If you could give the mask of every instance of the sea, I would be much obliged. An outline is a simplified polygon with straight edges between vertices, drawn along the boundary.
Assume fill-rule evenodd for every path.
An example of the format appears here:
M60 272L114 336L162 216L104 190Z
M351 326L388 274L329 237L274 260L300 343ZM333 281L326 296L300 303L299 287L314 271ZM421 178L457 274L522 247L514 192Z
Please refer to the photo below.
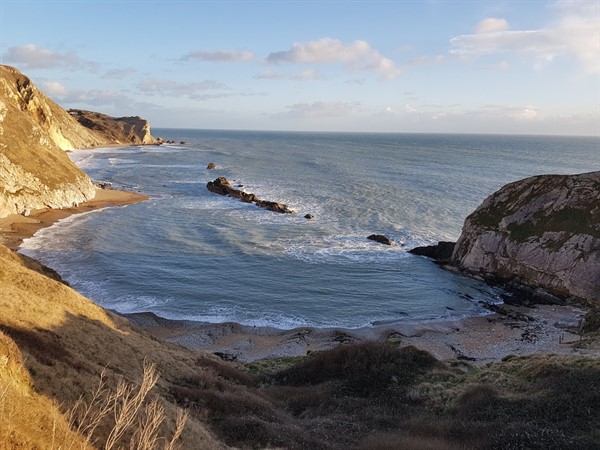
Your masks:
M20 250L57 270L74 288L101 306L123 313L152 312L162 317L216 323L229 322L286 329L305 326L356 328L403 322L435 321L487 314L484 303L500 303L502 292L474 280L442 270L430 260L407 253L410 248L458 238L465 218L488 196L508 182L539 174L568 174L600 170L599 138L493 135L278 132L175 129L153 129L153 135L178 142L174 145L122 147L72 151L69 157L95 180L111 182L114 188L135 191L151 196L146 202L71 216L27 239ZM279 214L207 190L206 183L223 175L233 184L264 199L287 204L296 214ZM383 234L394 241L388 246L366 239L371 234ZM206 170L211 161L217 165L216 170Z

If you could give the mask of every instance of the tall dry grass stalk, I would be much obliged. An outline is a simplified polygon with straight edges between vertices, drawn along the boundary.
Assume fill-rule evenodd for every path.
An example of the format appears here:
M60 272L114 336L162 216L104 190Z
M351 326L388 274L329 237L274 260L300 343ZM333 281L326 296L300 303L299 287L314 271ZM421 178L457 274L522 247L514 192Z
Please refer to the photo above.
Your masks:
M138 386L121 379L118 383L116 388L112 390L108 387L105 371L101 372L99 384L88 400L81 397L69 411L68 418L72 429L85 438L85 442L109 450L123 447L120 443L125 435L131 434L129 448L139 450L156 450L161 442L165 442L164 449L169 450L175 450L177 441L183 432L188 418L187 412L178 411L175 432L170 440L159 436L159 430L165 418L165 407L156 399L147 402L148 395L159 379L155 364L144 361L144 369L142 379ZM100 425L108 420L112 420L113 425L105 439L97 436Z

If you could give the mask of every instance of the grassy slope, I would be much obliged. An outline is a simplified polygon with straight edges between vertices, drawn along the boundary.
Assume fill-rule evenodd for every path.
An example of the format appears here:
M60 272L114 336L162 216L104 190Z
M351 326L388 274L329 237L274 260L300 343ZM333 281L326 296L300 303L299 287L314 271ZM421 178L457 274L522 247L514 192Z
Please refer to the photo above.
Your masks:
M0 245L0 441L5 448L50 448L82 439L69 431L65 414L79 397L93 392L104 368L108 385L114 387L121 377L133 382L141 378L144 358L156 363L161 378L153 393L166 406L167 420L161 434L172 434L177 405L189 409L191 417L182 439L182 448L222 448L226 445L247 448L356 448L467 449L490 448L600 448L600 360L546 356L514 358L480 369L463 365L459 368L444 365L430 355L414 348L382 343L343 346L296 361L273 362L271 366L262 363L240 369L202 353L163 343L131 327L126 320L102 309L63 284L28 268L35 266ZM96 433L96 445L102 442L111 426L108 422Z
M92 392L98 384L100 375L104 369L109 385L114 387L121 377L134 383L142 377L144 359L155 362L161 377L155 392L165 402L169 419L163 434L169 434L174 425L175 407L168 399L169 380L205 372L196 362L197 355L184 349L159 342L147 335L132 328L127 321L102 309L67 286L27 268L19 256L0 245L0 337L2 343L0 357L0 386L10 386L10 398L6 397L0 406L0 411L14 410L9 420L5 411L2 419L12 421L11 429L24 431L17 440L28 442L23 436L40 439L44 444L40 448L49 447L50 441L48 430L58 408L64 413L83 395ZM220 444L214 439L199 420L192 418L187 425L184 443L187 449L201 442L204 448L221 448ZM40 419L38 423L28 420L31 413ZM64 418L59 415L60 423L64 425ZM35 447L28 444L23 448ZM100 430L99 439L104 431Z

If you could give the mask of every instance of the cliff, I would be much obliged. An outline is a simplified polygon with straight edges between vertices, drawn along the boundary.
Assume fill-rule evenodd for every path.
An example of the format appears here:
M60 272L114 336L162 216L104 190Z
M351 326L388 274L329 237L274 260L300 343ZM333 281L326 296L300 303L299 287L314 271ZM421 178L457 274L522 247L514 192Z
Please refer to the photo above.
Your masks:
M151 134L148 121L138 116L116 118L100 113L82 110L71 109L67 112L82 125L96 133L99 133L102 138L107 139L112 143L127 145L134 144L156 144L156 141Z
M0 217L16 214L25 214L30 210L44 208L60 208L71 207L94 197L96 191L90 179L70 161L64 150L114 144L153 143L146 120L138 118L111 119L106 116L86 112L77 118L89 118L90 128L83 126L70 114L38 90L31 80L10 66L0 65ZM94 122L90 117L98 116Z
M498 278L515 279L527 285L538 287L555 294L600 304L600 171L575 175L548 175L536 176L508 184L490 196L466 219L461 236L457 242L451 258L452 264L469 273L490 275Z

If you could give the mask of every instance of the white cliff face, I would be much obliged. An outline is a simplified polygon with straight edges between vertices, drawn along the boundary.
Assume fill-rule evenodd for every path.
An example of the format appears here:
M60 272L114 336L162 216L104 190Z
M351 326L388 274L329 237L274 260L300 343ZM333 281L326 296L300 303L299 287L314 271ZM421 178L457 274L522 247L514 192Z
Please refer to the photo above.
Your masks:
M550 175L533 177L507 185L486 199L478 209L466 219L462 234L457 243L452 258L454 264L469 272L490 274L502 278L516 279L526 284L542 288L554 293L600 303L600 172L568 176Z
M89 177L73 164L63 150L70 148L98 145L100 141L36 88L29 79L13 68L6 66L0 66L0 218L12 214L21 214L29 210L48 207L55 208L70 207L95 197L95 189Z
M14 164L4 156L0 154L0 179L2 185L0 189L0 217L12 214L22 214L34 209L51 208L61 208L75 206L94 197L95 189L86 176L82 176L73 180L59 184L51 188L30 172L26 172L20 165Z

